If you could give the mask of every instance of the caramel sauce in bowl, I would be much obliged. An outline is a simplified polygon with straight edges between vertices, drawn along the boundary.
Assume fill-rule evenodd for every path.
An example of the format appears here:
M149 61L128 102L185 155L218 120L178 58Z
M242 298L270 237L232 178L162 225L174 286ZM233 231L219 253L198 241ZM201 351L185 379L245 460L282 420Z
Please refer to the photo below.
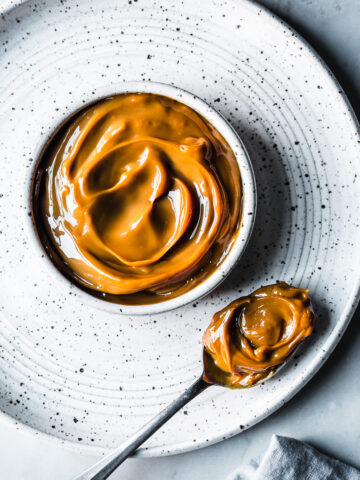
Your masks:
M104 91L86 105L78 108L64 121L59 123L40 150L31 185L31 212L38 243L47 254L43 256L49 265L52 275L57 274L60 281L70 281L78 287L77 293L82 299L108 311L131 314L159 313L192 302L209 293L228 275L242 254L251 234L256 212L256 188L250 160L237 134L223 117L198 97L175 87L152 83L126 83L116 93Z

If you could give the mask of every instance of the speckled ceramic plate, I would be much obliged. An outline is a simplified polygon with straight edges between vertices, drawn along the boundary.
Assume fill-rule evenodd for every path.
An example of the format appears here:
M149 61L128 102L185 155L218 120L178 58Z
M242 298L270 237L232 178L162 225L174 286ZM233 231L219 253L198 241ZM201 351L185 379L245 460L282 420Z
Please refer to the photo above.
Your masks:
M1 141L0 198L1 313L0 324L0 407L3 419L37 434L44 433L78 450L102 451L112 448L185 389L201 371L201 335L213 313L240 294L279 279L310 289L319 318L317 332L279 376L256 388L233 392L214 387L201 395L151 439L139 453L147 456L185 451L213 443L248 428L284 404L315 373L336 345L350 318L358 299L360 268L360 219L359 144L357 124L339 85L311 49L288 27L249 1L210 1L194 0L150 2L146 0L30 1L11 8L4 2L0 30L0 137ZM122 82L141 79L175 84L205 99L226 117L239 132L252 159L258 187L258 215L252 239L238 267L221 287L200 302L168 313L144 317L129 317L108 313L79 300L76 288L58 281L43 269L36 250L29 247L29 203L27 193L29 174L34 164L34 155L60 111L64 115L81 99L85 100L111 86L115 92Z

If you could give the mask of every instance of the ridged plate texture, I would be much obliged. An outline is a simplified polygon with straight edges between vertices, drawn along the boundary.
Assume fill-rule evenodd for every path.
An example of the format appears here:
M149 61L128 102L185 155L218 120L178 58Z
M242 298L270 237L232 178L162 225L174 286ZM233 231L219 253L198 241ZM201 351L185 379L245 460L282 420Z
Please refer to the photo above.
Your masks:
M357 124L339 85L315 53L290 28L254 4L244 0L129 1L109 0L72 1L32 0L17 5L3 4L4 12L0 20L0 164L0 268L1 272L0 343L0 407L2 419L37 434L45 433L75 449L101 451L113 448L185 389L201 373L201 336L213 313L238 296L260 286L280 279L310 289L319 318L315 334L279 376L256 388L234 392L215 387L206 391L175 417L145 445L139 454L158 455L196 449L243 431L281 406L305 384L330 354L347 325L358 299L360 268L360 226L359 138ZM30 240L28 184L38 150L54 124L65 118L79 101L87 102L110 88L115 92L123 82L132 80L159 81L176 85L205 99L228 119L241 136L253 162L258 190L258 211L255 228L248 247L235 271L214 293L195 304L168 313L142 317L127 317L106 312L79 300L76 287L61 282L46 270Z

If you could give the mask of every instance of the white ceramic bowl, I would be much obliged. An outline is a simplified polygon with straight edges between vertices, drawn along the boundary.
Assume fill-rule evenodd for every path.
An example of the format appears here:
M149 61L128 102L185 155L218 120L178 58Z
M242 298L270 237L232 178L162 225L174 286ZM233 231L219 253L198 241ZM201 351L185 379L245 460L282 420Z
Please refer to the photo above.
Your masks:
M95 304L98 308L111 312L136 315L158 313L174 309L195 301L211 292L228 276L242 255L250 237L255 220L256 208L256 185L253 170L249 157L241 140L236 132L223 116L198 97L191 93L177 87L166 84L154 82L127 82L115 91L111 89L98 89L96 94L89 92L88 103L92 103L103 98L116 94L141 92L164 95L185 104L190 107L211 123L220 133L230 146L236 158L240 171L243 195L242 210L242 224L237 237L230 251L219 267L204 281L189 291L177 297L159 303L147 305L129 305L117 304L97 298L78 287L77 295L83 302ZM58 111L58 117L54 119L50 136L43 137L39 140L37 150L34 154L35 158L39 158L42 151L52 135L63 123L65 119L84 107L84 99L77 104L73 102L66 111ZM57 269L42 249L33 224L31 222L30 231L30 236L39 254L39 261L45 262L49 271L49 275L57 275L60 281L69 282ZM31 179L37 167L32 172L28 184L31 188ZM29 194L31 200L32 192L30 187Z

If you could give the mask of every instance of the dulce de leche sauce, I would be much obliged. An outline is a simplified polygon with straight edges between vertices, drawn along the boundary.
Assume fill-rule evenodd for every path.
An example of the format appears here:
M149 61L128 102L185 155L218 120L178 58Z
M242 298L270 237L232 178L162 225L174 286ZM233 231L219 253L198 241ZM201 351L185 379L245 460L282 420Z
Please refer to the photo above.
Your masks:
M214 383L233 388L239 388L250 387L271 377L277 369L290 355L303 339L310 335L313 329L315 316L313 312L307 290L297 288L290 286L284 282L260 288L247 297L242 297L236 300L219 312L215 314L210 325L203 336L204 352L204 379L210 383Z
M115 302L132 304L158 302L184 293L206 278L223 260L235 240L240 227L242 197L240 173L232 150L216 129L197 113L185 105L166 97L152 94L122 94L101 101L81 111L61 128L42 154L34 180L33 211L38 233L43 245L58 268L69 278L94 294Z

